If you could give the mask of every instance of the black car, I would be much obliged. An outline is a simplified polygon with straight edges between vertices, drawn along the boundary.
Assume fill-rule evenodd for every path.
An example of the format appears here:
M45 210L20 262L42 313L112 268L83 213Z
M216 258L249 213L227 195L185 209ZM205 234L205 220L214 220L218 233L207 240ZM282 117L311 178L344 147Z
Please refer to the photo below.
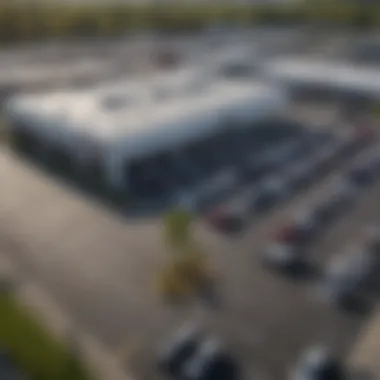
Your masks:
M331 223L334 219L338 217L354 202L357 195L357 189L349 183L342 183L338 188L334 189L330 195L316 207L313 213L313 217L322 228L327 224Z
M313 159L305 160L293 166L286 172L285 176L287 179L289 186L293 191L297 191L311 184L315 178L316 174L315 167Z
M374 174L370 166L364 165L360 165L362 166L356 166L349 170L348 174L348 178L351 183L357 186L361 187L371 185L375 178L374 179Z
M302 357L297 365L295 370L290 376L289 380L347 380L346 372L341 362L333 356L323 347L311 347Z
M195 353L201 342L201 332L197 327L191 326L185 326L178 330L167 345L165 345L162 351L159 355L159 366L164 373L174 377L179 377L185 364Z
M193 358L186 364L182 375L182 379L187 380L238 380L241 378L240 373L240 369L235 361L230 354L220 347L218 343L212 340L207 340L202 346Z

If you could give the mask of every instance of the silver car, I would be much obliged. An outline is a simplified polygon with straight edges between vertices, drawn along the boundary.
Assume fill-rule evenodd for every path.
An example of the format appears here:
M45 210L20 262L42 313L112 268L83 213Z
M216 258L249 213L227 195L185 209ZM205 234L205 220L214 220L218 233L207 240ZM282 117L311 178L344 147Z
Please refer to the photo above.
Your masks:
M370 279L373 268L373 256L366 250L358 247L354 247L334 257L328 265L321 288L323 297L328 300L334 303L342 303L349 299L362 289Z
M303 257L302 253L300 253L300 248L293 245L282 242L277 242L270 245L264 250L263 255L263 260L264 264L275 267L283 269L287 269L292 267L302 259Z
M323 346L316 346L310 348L302 355L294 371L290 374L289 380L341 380L346 379L343 367L339 361Z

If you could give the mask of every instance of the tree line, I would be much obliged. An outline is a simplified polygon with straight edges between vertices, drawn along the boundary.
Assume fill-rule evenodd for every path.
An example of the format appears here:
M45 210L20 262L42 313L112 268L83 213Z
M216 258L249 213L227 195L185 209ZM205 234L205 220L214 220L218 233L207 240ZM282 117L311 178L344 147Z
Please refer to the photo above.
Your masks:
M335 26L353 28L377 28L380 24L380 6L367 6L359 4L344 5L332 2L317 2L310 1L297 6L259 6L215 5L187 5L183 3L179 5L151 5L147 6L127 5L61 5L52 7L31 5L12 5L12 3L0 3L0 42L10 42L44 40L48 38L64 38L82 36L96 36L100 37L118 35L131 31L143 29L151 29L166 32L182 32L199 30L215 23L247 25L289 25L300 24L304 25Z

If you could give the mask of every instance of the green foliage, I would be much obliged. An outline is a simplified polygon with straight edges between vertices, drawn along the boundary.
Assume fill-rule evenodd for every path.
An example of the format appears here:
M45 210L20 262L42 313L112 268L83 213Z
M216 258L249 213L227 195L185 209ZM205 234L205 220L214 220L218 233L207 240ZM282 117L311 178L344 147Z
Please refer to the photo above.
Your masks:
M28 375L31 380L61 380L65 379L76 380L86 380L90 379L87 373L73 355L57 341L50 336L44 328L29 315L28 311L23 308L14 301L11 296L1 293L0 296L0 347L11 353L23 372Z
M270 6L255 6L203 4L199 5L182 3L165 7L165 5L128 5L111 3L107 5L63 5L38 7L34 3L33 7L25 5L13 5L9 3L0 3L0 41L7 42L12 42L61 37L65 38L79 36L101 36L114 35L138 29L148 28L165 31L183 31L196 30L216 22L227 23L237 23L246 25L261 24L306 24L311 23L332 24L340 26L369 28L380 26L380 7L362 5L355 3L342 4L338 2L322 0L316 1L309 0L301 2L296 5Z

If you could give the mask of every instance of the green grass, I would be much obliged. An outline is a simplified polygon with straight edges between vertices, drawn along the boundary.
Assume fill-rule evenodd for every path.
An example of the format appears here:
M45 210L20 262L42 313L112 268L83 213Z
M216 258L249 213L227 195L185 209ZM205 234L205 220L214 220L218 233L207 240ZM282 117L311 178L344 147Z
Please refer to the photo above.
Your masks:
M0 348L10 352L22 371L27 375L30 380L90 380L89 374L74 356L69 354L68 349L50 335L41 324L32 317L27 309L18 304L10 295L0 293Z

